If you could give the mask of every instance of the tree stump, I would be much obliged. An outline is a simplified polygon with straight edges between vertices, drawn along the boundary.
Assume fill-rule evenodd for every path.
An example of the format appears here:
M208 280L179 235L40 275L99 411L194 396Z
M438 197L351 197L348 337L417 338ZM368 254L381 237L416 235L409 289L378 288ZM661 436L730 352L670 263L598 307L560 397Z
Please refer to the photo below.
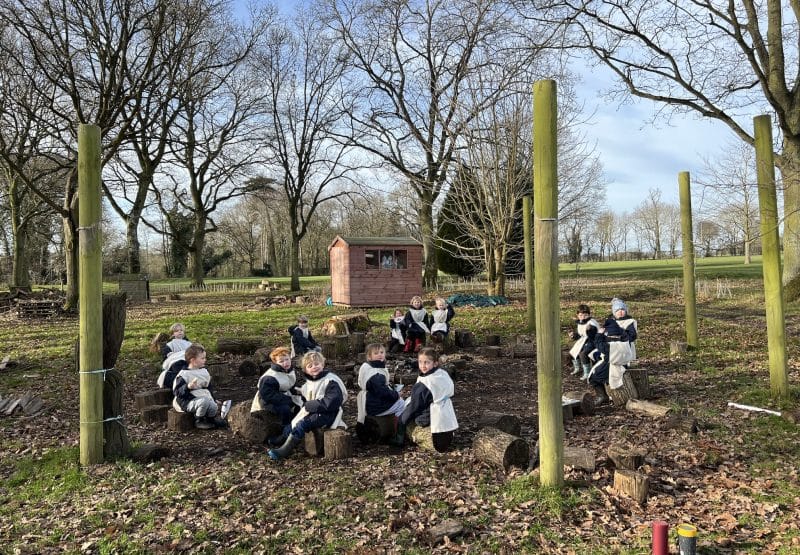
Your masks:
M172 405L152 405L141 409L141 415L140 417L142 422L149 425L156 424L161 424L167 422L169 409L170 410Z
M326 320L321 327L321 334L327 336L348 335L354 332L368 332L372 324L367 313L354 313L334 316Z
M349 340L349 336L345 335L339 335L334 337L335 345L335 354L334 358L337 360L345 360L349 355L350 344Z
M485 346L481 348L481 353L484 357L489 358L500 358L501 350L499 346Z
M478 431L474 438L472 447L478 459L504 469L506 472L511 467L527 468L530 456L530 451L527 442L521 438L507 433L493 427L484 427Z
M633 399L631 399L626 403L625 408L630 411L639 412L649 415L649 416L660 417L666 416L672 412L671 408L656 404L651 402Z
M103 368L109 369L114 368L116 363L124 336L126 317L126 306L127 294L123 292L118 294L103 295L102 302L103 328Z
M566 400L570 400L574 401L571 405L574 413L590 416L594 414L595 408L593 394L587 391L567 391L562 396L562 402Z
M624 406L629 400L638 398L638 394L631 378L629 371L625 371L623 375L623 385L616 389L611 389L609 385L604 386L609 397L615 406Z
M394 415L376 416L371 416L367 415L365 419L364 423L356 423L356 435L361 442L365 444L376 443L391 440L396 435L396 423L397 419Z
M495 428L507 434L518 437L521 433L521 424L520 419L516 416L493 411L485 411L480 417L478 423L479 429L487 427Z
M112 460L127 456L131 449L130 443L123 418L124 414L123 405L123 381L122 374L114 369L106 371L103 389L103 434L104 441L103 456L105 460Z
M335 341L331 340L321 341L320 345L322 349L322 354L326 360L334 360L336 357L336 345Z
M635 471L623 469L616 469L614 475L614 483L613 488L617 493L627 495L642 505L646 503L649 491L649 478L645 475Z
M425 451L436 452L433 442L432 433L431 435L430 427L425 427L414 425L410 425L407 429L406 435L410 438L412 442Z
M461 348L471 348L475 346L475 341L474 334L470 330L462 329L455 329L455 346Z
M635 471L644 464L644 460L646 453L644 450L628 445L618 445L610 445L607 452L608 457L614 464L615 468Z
M637 394L637 399L646 399L651 396L649 380L649 374L647 368L631 368L626 371L625 374L630 376L632 382Z
M248 401L234 404L227 417L228 424L233 433L249 443L255 445L263 444L269 438L275 436L281 433L283 428L280 418L272 412L266 410L250 412L251 402Z
M207 363L207 369L211 377L212 385L216 387L228 384L232 380L233 374L233 370L228 362L216 362L214 363Z
M324 455L324 431L321 429L315 429L306 433L304 437L304 446L307 454L313 457L320 457Z
M489 334L485 336L485 345L488 346L496 346L494 347L500 346L501 339L500 335L494 334Z
M668 430L673 429L677 429L687 433L693 434L698 432L698 423L697 419L690 415L678 414L670 414L663 425L663 429Z
M323 453L325 459L332 460L346 459L352 457L352 436L346 430L340 429L330 429L323 432Z
M564 446L563 457L563 462L565 466L571 466L591 472L595 470L596 462L594 455L588 449L568 446Z
M257 350L265 346L263 338L219 338L217 341L217 353L229 353L237 355L252 355Z
M142 392L135 394L135 407L141 411L150 406L167 405L171 403L173 399L173 394L170 389L162 388Z
M260 369L258 364L254 360L250 359L245 359L239 364L238 368L238 372L239 376L245 377L249 377L253 376L258 375Z
M350 344L351 349L354 354L364 353L366 344L365 339L366 334L363 332L354 332L349 336Z
M562 422L565 423L570 422L574 419L573 404L566 404L562 403Z
M168 412L167 427L171 430L181 432L187 432L194 429L194 415L190 413L176 411L173 407Z
M460 359L453 359L451 362L456 371L461 371L466 370L468 361L466 359L462 359L458 358Z
M256 350L252 358L252 359L258 366L260 371L264 371L270 367L271 363L270 355L271 349L268 347L263 347Z
M686 342L676 341L672 341L670 344L670 355L678 355L686 353L688 349L688 345Z
M360 366L362 364L367 361L366 360L366 353L364 352L359 352L361 353L356 353L356 364Z

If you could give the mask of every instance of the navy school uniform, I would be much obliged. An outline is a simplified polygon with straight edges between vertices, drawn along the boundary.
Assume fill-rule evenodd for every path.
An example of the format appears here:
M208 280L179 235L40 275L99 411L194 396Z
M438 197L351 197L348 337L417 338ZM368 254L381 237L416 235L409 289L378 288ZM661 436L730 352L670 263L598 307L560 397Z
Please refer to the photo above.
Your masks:
M165 344L161 349L162 361L167 359L170 354L176 353L185 351L193 343L185 337L182 339L174 338L170 341Z
M362 364L359 370L358 383L360 390L357 396L357 422L363 423L366 416L378 416L387 413L397 402L400 394L392 388L389 382L389 375L384 361L369 361Z
M452 441L454 431L459 428L451 398L454 393L454 385L449 375L442 369L437 367L425 374L420 374L412 389L411 395L407 401L406 408L399 420L404 426L412 422L417 425L430 428L435 448L439 451L445 450Z
M431 324L431 334L440 333L444 334L445 336L449 333L451 320L454 316L455 312L452 306L447 305L445 309L434 309L431 314L430 320Z
M343 413L342 406L347 399L347 393L346 386L339 377L328 369L324 369L318 376L314 377L305 374L306 381L298 391L304 400L303 406L292 421L292 435L299 440L309 431L323 427L338 428L347 428L342 418Z
M260 377L257 387L257 392L251 404L251 411L268 410L279 416L283 425L289 424L294 416L299 410L301 403L299 395L292 395L296 381L296 375L294 369L287 370L274 362L267 371Z
M288 328L288 331L291 336L291 341L293 348L294 354L293 356L305 354L307 352L317 350L319 345L313 337L309 328L303 329L296 325L293 325Z
M157 379L157 384L160 388L173 389L173 386L175 378L181 370L188 368L188 363L185 359L185 355L184 351L178 351L168 355L162 364L162 371Z

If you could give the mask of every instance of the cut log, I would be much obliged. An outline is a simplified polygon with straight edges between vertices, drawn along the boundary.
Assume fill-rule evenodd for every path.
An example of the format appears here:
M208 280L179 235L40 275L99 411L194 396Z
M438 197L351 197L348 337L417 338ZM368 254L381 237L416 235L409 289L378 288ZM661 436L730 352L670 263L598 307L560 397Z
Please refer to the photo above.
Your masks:
M513 436L519 436L521 433L521 424L520 420L517 416L491 411L485 411L480 417L478 423L479 429L487 427L495 428Z
M121 373L115 369L106 371L103 386L103 452L104 460L108 461L129 456L131 447L124 421L123 388L124 381Z
M413 425L408 426L406 436L418 447L426 451L437 452L433 444L433 438L429 427L425 427Z
M321 341L320 345L322 349L322 353L326 360L334 360L336 357L336 345L335 341L331 340Z
M150 406L167 405L171 403L173 399L173 394L170 389L162 388L138 393L134 395L136 408L141 411Z
M456 371L461 371L466 370L468 361L465 359L453 359L451 362Z
M521 438L492 427L486 427L479 430L475 436L472 447L478 459L508 471L510 467L527 468L531 451L526 441Z
M500 346L501 339L500 335L496 334L489 334L485 336L485 346Z
M258 364L254 360L250 359L245 359L239 364L238 369L238 373L240 376L247 377L258 375L260 369Z
M173 431L186 432L194 430L194 415L190 413L176 411L173 408L168 411L167 428Z
M629 368L625 374L630 376L632 382L637 394L637 399L646 399L651 396L649 380L649 374L647 368Z
M568 399L574 402L572 405L574 413L589 416L593 415L595 409L594 398L591 392L585 391L567 391L562 396L562 401Z
M142 408L140 418L143 423L149 425L166 423L168 419L168 411L172 408L171 405L153 405Z
M571 404L562 404L562 413L563 423L571 422L574 418L573 405Z
M305 434L304 439L304 446L307 454L313 457L320 457L324 455L324 431L321 429L315 429Z
M217 353L228 353L240 355L253 355L257 349L264 347L264 340L261 338L255 337L257 338L219 338L217 341Z
M623 375L623 385L616 389L612 389L607 384L605 387L607 394L615 406L625 406L629 400L638 398L638 394L631 378L629 371L625 371Z
M43 407L44 403L42 399L38 397L34 397L30 402L23 407L23 411L25 415L30 416L34 415L40 411Z
M641 505L645 504L647 500L649 492L649 478L645 475L635 471L623 469L616 469L614 475L614 482L613 489L618 493L628 496L636 501Z
M226 362L216 362L214 363L209 363L206 365L212 381L212 386L217 387L227 385L233 379L234 371L230 364Z
M475 346L475 341L474 334L470 330L462 329L455 329L455 343L456 347L463 348L471 348Z
M447 519L427 530L424 535L427 542L431 545L435 545L444 541L445 541L445 538L451 539L463 534L463 526L459 521L452 519Z
M132 460L141 464L145 464L157 461L163 458L171 456L171 452L169 448L152 444L146 444L134 450L130 455Z
M264 371L269 368L271 362L270 355L271 349L267 347L263 347L256 350L252 358L252 359L258 366L260 371Z
M671 408L656 404L651 402L633 399L631 399L625 404L626 409L631 411L644 413L650 416L661 417L668 415L672 412Z
M563 462L565 466L570 466L592 472L595 470L596 461L594 456L590 450L583 448L564 446L563 457Z
M499 346L485 346L481 348L481 353L484 357L489 358L500 358L501 350Z
M345 335L338 335L334 337L335 345L335 359L342 361L349 357L350 344L349 340L349 336Z
M532 343L516 343L512 345L511 352L511 358L536 358L536 345Z
M365 352L365 332L353 332L349 337L352 353L357 354Z
M362 364L367 361L366 360L366 353L362 352L358 353L356 353L356 364L360 366Z
M685 342L675 341L670 342L670 355L678 355L686 353L688 349L688 344Z
M321 334L327 336L348 335L354 332L368 332L372 324L366 313L354 313L334 316L326 320L323 324L321 330Z
M646 454L644 450L628 445L624 445L616 444L609 447L607 453L609 458L614 464L615 468L635 471L644 464L644 458Z
M341 429L330 429L323 432L323 451L325 459L334 460L347 459L352 457L352 435L345 430Z
M366 416L363 424L359 423L356 424L356 435L361 442L365 444L376 443L391 440L396 435L396 417L392 415L384 416Z
M227 417L228 423L232 432L236 435L252 445L258 445L262 444L269 438L277 435L281 433L283 428L280 417L269 411L250 412L251 402L245 401L234 405L231 409Z
M663 429L668 430L673 429L677 429L688 433L693 434L698 432L698 422L696 418L690 415L676 414L669 414L667 419L663 425Z

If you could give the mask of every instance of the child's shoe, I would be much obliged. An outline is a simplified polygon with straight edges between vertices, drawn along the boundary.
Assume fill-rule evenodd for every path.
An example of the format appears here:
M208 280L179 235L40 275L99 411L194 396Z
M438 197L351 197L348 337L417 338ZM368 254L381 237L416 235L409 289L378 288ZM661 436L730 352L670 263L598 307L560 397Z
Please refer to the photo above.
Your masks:
M401 447L405 444L406 426L400 423L398 418L396 432L394 437L390 441L390 445Z
M302 439L290 434L281 447L270 449L267 454L274 461L279 461L291 455L296 446L300 443Z
M570 375L576 375L581 372L581 369L579 363L577 359L573 359L573 370ZM585 380L585 375L584 378L580 378Z
M604 404L609 402L610 400L606 393L604 385L595 385L594 388L596 396L594 403L596 407L597 406Z
M213 423L209 421L206 417L195 417L195 428L205 430L213 429L215 427Z
M583 371L582 375L580 379L584 381L588 380L590 373L591 368L588 364L584 364L582 369ZM577 373L578 372L573 372L573 374Z
M283 445L291 431L290 425L286 425L282 431L282 432L275 436L268 438L267 443L272 447L277 447Z

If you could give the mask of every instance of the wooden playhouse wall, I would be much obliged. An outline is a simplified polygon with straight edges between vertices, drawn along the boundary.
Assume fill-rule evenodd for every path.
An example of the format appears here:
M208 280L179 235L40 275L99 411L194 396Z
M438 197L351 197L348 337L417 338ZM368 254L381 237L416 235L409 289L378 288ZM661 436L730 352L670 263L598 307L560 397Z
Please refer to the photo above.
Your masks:
M337 304L358 307L376 306L407 305L412 296L422 295L422 247L414 245L395 245L379 246L349 245L339 240L330 250L332 303ZM407 268L387 270L381 269L367 269L365 261L366 250L374 250L383 248L407 250Z

